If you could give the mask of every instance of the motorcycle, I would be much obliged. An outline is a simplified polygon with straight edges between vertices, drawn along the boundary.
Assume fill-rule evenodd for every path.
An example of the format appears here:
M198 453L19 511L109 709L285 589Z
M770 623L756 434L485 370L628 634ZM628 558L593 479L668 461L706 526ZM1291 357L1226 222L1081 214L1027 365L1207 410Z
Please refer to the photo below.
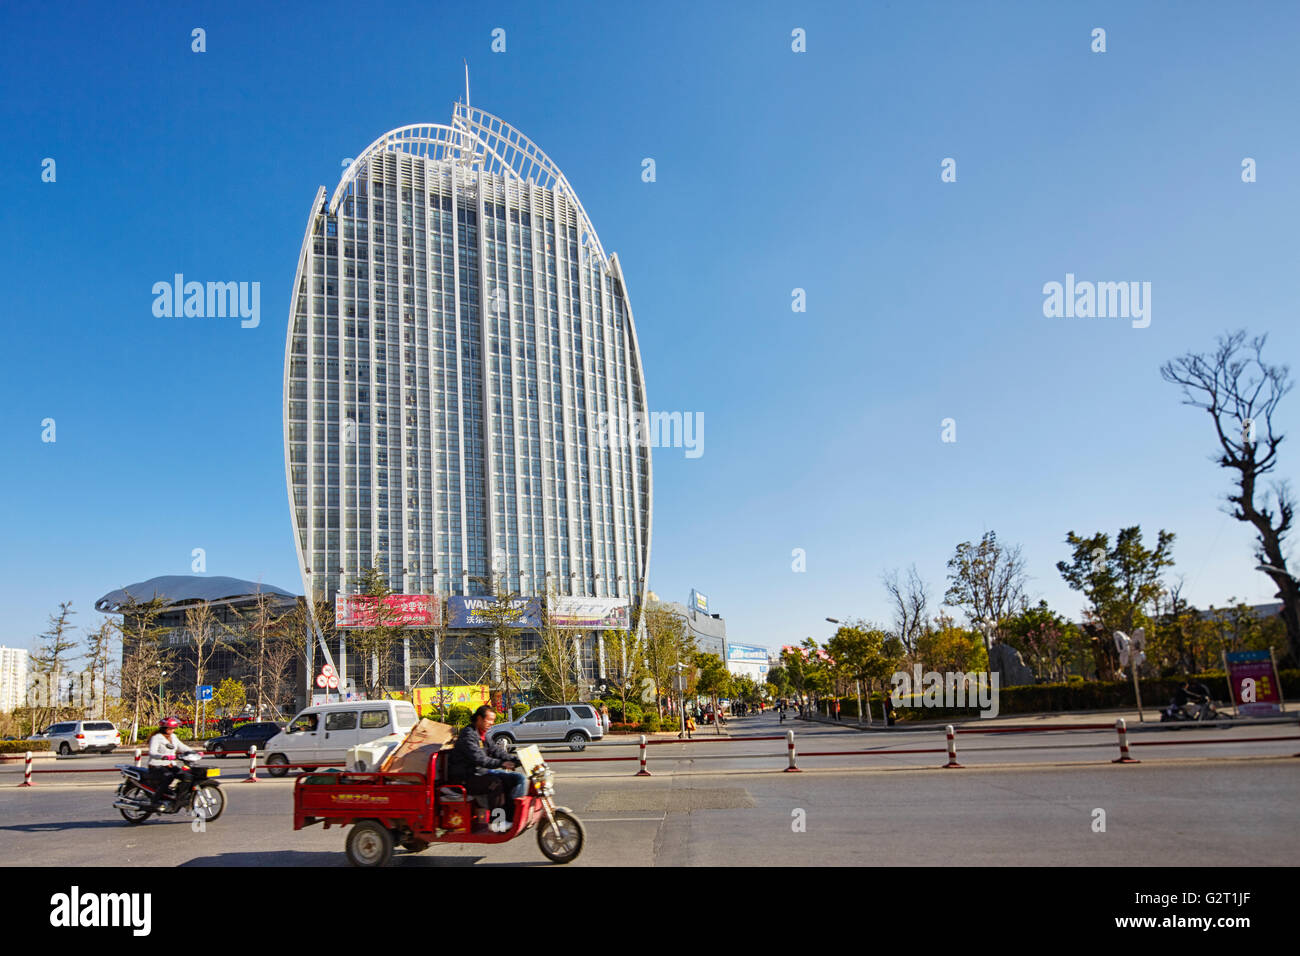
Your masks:
M1173 701L1161 711L1161 722L1191 722L1214 721L1232 719L1233 715L1219 711L1215 707L1213 701L1207 699L1203 702L1191 701L1186 705L1180 706ZM1188 713L1188 708L1194 712Z
M127 822L134 825L145 822L152 814L174 814L184 810L206 822L216 821L225 808L225 796L219 784L220 769L193 766L199 761L199 754L184 754L181 758L185 765L175 777L175 789L159 793L148 768L129 765L115 765L125 778L120 785L113 805Z

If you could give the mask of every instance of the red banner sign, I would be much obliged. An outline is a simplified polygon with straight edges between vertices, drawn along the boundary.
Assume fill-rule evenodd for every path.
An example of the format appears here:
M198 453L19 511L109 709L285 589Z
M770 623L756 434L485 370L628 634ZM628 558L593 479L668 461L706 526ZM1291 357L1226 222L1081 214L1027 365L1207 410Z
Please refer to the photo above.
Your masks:
M435 597L428 595L393 594L383 599L381 613L379 599L368 595L336 595L336 617L335 626L339 628L366 628L381 625L395 627L426 628L439 627L442 622L440 601Z

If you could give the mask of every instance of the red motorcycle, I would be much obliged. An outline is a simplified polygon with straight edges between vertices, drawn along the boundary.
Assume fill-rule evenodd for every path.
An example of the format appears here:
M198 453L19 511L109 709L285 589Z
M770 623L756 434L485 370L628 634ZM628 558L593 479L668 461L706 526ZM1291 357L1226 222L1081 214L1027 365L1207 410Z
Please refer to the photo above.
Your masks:
M501 809L493 811L486 796L470 796L462 784L447 782L451 749L442 749L431 756L427 774L407 772L324 772L299 775L294 787L294 830L320 823L325 827L353 825L345 844L346 857L354 866L379 867L391 861L395 846L419 853L436 843L504 843L536 828L539 850L554 863L567 863L577 858L585 842L585 828L570 809L554 804L553 774L533 746L516 751L529 782L528 795L515 800L513 819L507 822Z

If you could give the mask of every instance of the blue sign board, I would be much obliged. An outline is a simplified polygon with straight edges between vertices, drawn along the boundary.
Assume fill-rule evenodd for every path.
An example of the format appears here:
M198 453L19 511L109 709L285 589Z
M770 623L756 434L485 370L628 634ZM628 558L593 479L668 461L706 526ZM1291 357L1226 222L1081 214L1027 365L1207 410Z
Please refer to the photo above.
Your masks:
M198 689L198 700L203 701L208 701L212 699L213 695L213 689L212 685L200 685Z
M478 597L450 596L448 600L448 627L452 629L473 628L484 628L493 626L493 622L482 613L495 604L495 598L484 596ZM541 608L539 598L519 597L511 600L508 624L512 627L523 628L541 628Z

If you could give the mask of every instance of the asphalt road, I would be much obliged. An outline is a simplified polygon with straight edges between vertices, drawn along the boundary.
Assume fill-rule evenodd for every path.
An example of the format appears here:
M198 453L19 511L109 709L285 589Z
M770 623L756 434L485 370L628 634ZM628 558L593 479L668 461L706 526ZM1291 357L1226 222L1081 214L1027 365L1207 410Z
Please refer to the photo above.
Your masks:
M873 755L803 759L801 774L780 773L785 756L730 760L718 755L784 746L778 741L652 746L649 778L636 778L631 763L556 763L558 800L574 809L587 826L587 847L575 865L1073 865L1136 865L1295 864L1300 861L1300 810L1294 798L1300 773L1297 742L1134 748L1141 765L1113 766L1114 734L1098 746L1051 751L1031 749L1051 742L1089 744L1083 733L961 738L962 770L939 770L940 754L896 754L897 749L918 749L930 734L883 739L839 728L798 726L801 750L873 749ZM11 767L0 780L0 862L6 865L247 866L346 865L342 850L346 829L291 829L291 779L241 783L243 761L220 761L227 778L227 811L199 833L186 818L156 818L138 827L127 826L110 805L117 774L44 776L33 789L19 788ZM399 853L394 866L546 864L531 833L508 844L493 847L436 845L422 854ZM1230 736L1288 736L1295 726L1214 732ZM62 769L114 762L114 758L75 758L44 762ZM584 756L621 755L620 748L592 748ZM550 757L574 756L561 748Z

